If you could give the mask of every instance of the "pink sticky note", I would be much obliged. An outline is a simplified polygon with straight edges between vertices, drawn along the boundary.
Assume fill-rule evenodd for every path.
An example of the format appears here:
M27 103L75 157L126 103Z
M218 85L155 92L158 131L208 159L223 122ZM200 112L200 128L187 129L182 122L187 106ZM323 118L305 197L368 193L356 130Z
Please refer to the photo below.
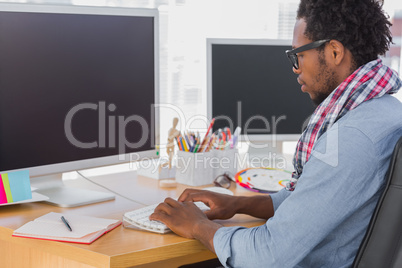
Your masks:
M1 175L0 173L0 204L8 203L7 202L7 198L4 187L3 182Z

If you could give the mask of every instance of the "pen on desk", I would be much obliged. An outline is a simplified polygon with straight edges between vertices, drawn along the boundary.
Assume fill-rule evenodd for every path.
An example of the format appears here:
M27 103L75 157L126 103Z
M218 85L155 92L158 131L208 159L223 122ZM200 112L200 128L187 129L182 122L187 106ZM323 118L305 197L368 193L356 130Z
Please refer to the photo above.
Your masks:
M64 217L65 216L61 216L61 219L66 226L71 232L72 230L72 229L68 222Z

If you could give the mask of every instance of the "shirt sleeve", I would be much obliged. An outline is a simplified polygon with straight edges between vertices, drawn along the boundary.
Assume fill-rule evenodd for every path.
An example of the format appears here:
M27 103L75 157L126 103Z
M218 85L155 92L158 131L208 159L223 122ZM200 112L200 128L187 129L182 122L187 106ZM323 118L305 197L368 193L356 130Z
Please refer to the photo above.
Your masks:
M382 181L375 176L377 165L376 151L370 139L357 129L345 127L339 132L335 123L332 128L322 135L315 145L309 160L305 165L303 172L294 191L290 193L278 192L273 198L275 213L264 225L252 228L236 227L222 227L215 234L213 242L216 253L221 263L226 267L295 267L318 245L330 236L331 232L355 212L365 205L365 202L373 197L381 187ZM367 178L373 178L369 185L365 184ZM324 257L333 256L329 251L329 255Z
M283 189L274 194L270 194L271 199L273 203L274 211L276 211L280 205L290 194L291 193L284 188Z

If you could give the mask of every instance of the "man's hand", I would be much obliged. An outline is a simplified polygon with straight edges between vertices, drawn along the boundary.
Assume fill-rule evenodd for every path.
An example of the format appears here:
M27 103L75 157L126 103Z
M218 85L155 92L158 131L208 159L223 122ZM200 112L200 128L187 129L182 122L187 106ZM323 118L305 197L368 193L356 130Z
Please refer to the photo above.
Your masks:
M182 202L190 201L195 202L200 201L206 204L211 209L204 214L211 220L216 219L228 219L234 216L237 212L238 207L236 203L238 197L213 192L205 190L186 189L181 195L177 201Z
M213 240L215 232L223 226L210 220L215 219L228 219L232 217L237 213L247 214L258 218L267 219L274 215L272 200L269 195L245 196L232 196L204 190L186 189L181 195L177 201L171 198L166 198L165 201L157 206L153 214L151 214L150 219L160 221L166 224L172 231L181 236L188 238L194 238L198 240L214 253ZM192 202L204 202L211 210L203 212Z
M214 252L213 241L213 237L216 231L222 226L209 220L205 214L192 202L179 202L171 198L166 198L165 201L157 206L153 214L150 215L150 220L156 220L165 223L172 231L181 236L188 238L195 238L201 242L213 252Z
M191 189L186 189L181 195L178 200L181 201L194 201L192 202L200 201L205 203L212 210L205 212L205 213L209 219L228 219L232 217L236 214L245 214L263 219L268 219L274 215L274 210L271 198L266 194L262 194L250 196L234 196L212 192L211 191Z

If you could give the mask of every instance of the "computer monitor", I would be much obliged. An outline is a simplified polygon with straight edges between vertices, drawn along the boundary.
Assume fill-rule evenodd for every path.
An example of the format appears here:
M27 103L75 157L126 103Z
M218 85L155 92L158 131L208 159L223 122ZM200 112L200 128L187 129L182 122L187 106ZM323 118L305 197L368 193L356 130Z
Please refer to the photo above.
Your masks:
M207 39L208 117L215 118L214 130L228 126L233 130L239 125L242 130L241 140L249 143L250 148L268 148L268 143L273 143L273 147L283 141L294 141L298 140L309 117L314 112L314 107L308 95L302 92L297 81L297 77L292 71L292 67L286 56L285 51L291 48L291 40L243 39Z
M66 188L61 180L61 173L65 172L121 163L156 157L159 134L159 117L155 107L159 100L158 81L158 10L147 9L19 4L1 3L0 11L0 173L29 169L32 186L39 187L37 191L49 197L49 202L61 206L76 206L115 198L111 193L86 192L82 189Z

